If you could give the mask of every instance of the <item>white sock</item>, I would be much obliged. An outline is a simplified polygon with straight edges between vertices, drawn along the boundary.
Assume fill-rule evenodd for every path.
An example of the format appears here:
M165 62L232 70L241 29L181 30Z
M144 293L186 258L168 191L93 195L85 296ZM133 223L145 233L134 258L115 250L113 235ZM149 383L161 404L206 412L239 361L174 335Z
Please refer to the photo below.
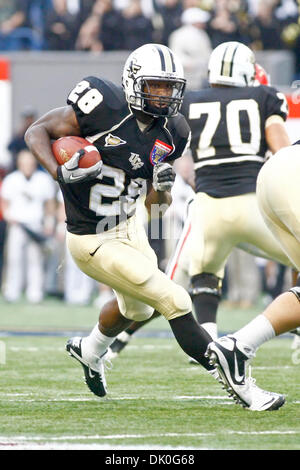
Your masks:
M217 324L213 322L204 322L206 323L202 323L201 325L208 333L212 338L213 341L217 340L218 336L217 329Z
M255 350L264 343L275 337L276 335L272 325L268 319L262 314L260 314L244 327L242 328L232 335L237 339L243 343L246 344Z
M117 339L124 343L128 343L131 339L133 337L126 332L127 331L122 331L117 337Z
M104 354L109 346L114 341L115 337L109 337L103 334L99 331L98 324L96 324L89 336L83 338L81 345L83 358L88 362L92 364Z

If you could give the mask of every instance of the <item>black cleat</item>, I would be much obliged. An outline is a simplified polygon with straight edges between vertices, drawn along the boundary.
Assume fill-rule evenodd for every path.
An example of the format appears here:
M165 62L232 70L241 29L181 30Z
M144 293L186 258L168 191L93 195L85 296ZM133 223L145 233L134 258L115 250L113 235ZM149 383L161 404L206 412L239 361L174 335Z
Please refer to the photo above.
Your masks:
M264 390L260 388L255 384L255 380L250 376L246 378L246 363L254 356L254 352L248 346L241 343L233 337L225 336L209 344L206 353L210 360L210 364L216 367L219 376L219 380L223 385L229 395L240 405L253 411L278 410L285 402L285 396Z
M106 381L104 371L103 360L99 359L97 366L98 366L98 370L96 370L89 365L82 357L81 347L82 337L76 337L69 339L66 345L66 349L69 354L74 358L80 362L83 368L85 377L85 382L92 393L100 397L104 397L107 393L106 385Z

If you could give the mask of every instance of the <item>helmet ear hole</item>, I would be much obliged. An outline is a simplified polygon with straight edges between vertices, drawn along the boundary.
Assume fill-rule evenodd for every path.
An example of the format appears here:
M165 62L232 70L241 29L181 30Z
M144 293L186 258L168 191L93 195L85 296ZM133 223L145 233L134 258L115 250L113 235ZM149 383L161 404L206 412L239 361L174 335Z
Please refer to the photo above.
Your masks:
M179 60L168 47L158 44L147 44L135 50L128 58L124 67L122 81L126 99L132 108L141 111L154 117L165 116L170 117L177 114L183 101L183 96L186 82L184 78L183 68ZM172 93L166 92L164 96L160 90L159 94L149 86L148 81L157 81L162 82L172 88ZM165 85L166 90L169 88Z

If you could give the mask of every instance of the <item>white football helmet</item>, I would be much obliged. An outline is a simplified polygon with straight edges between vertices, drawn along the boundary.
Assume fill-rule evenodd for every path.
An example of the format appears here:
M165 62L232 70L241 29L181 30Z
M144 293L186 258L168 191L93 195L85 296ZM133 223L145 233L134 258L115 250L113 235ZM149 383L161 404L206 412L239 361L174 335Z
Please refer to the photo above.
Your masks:
M182 103L184 91L186 83L184 76L183 68L180 61L170 49L163 45L150 43L142 46L131 53L126 62L123 70L122 83L125 92L126 100L133 109L138 110L155 117L163 116L170 117L177 114ZM168 82L172 88L171 96L161 96L150 93L147 82L156 80ZM156 101L158 106L153 105Z
M212 52L209 60L208 69L208 79L210 84L216 84L239 87L248 86L253 86L255 75L255 57L250 48L239 42L232 41L219 44Z

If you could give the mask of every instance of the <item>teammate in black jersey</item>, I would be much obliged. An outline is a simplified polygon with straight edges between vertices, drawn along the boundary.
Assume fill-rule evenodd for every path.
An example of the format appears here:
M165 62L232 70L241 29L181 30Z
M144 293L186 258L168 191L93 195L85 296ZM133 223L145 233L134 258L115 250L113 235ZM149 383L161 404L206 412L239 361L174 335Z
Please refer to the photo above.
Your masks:
M99 322L88 337L69 339L66 348L83 366L86 382L91 391L101 397L107 393L102 358L115 336L134 320L143 320L150 317L155 309L166 317L178 342L185 352L200 362L208 369L212 369L204 353L211 338L196 322L191 312L191 301L187 292L158 269L156 256L150 247L144 230L134 215L134 204L141 190L143 181L147 181L148 189L145 205L150 209L152 204L171 204L170 190L174 181L174 173L170 162L180 157L188 143L190 131L185 119L178 111L181 105L185 86L182 65L167 47L148 43L135 51L129 57L124 66L122 89L107 81L93 77L87 77L74 87L68 97L67 106L50 111L33 124L26 133L26 143L39 161L59 183L64 197L67 219L67 241L69 250L80 269L92 278L113 288L118 300L107 303L100 313ZM58 166L51 150L51 139L69 135L79 135L86 138L98 148L102 157L102 162L89 169L78 169L79 153L75 154L64 166Z
M259 255L275 260L285 265L291 265L290 261L275 238L266 225L259 211L255 192L257 176L269 153L273 153L290 144L284 125L288 111L285 96L270 86L254 86L255 60L252 51L241 43L229 42L218 46L211 55L208 68L210 89L186 94L182 110L192 130L191 149L194 161L196 185L196 195L191 207L191 230L189 238L189 273L191 277L191 293L198 322L208 330L213 337L217 337L216 315L221 295L221 290L225 264L233 248L237 246L248 246L250 251L258 249Z

